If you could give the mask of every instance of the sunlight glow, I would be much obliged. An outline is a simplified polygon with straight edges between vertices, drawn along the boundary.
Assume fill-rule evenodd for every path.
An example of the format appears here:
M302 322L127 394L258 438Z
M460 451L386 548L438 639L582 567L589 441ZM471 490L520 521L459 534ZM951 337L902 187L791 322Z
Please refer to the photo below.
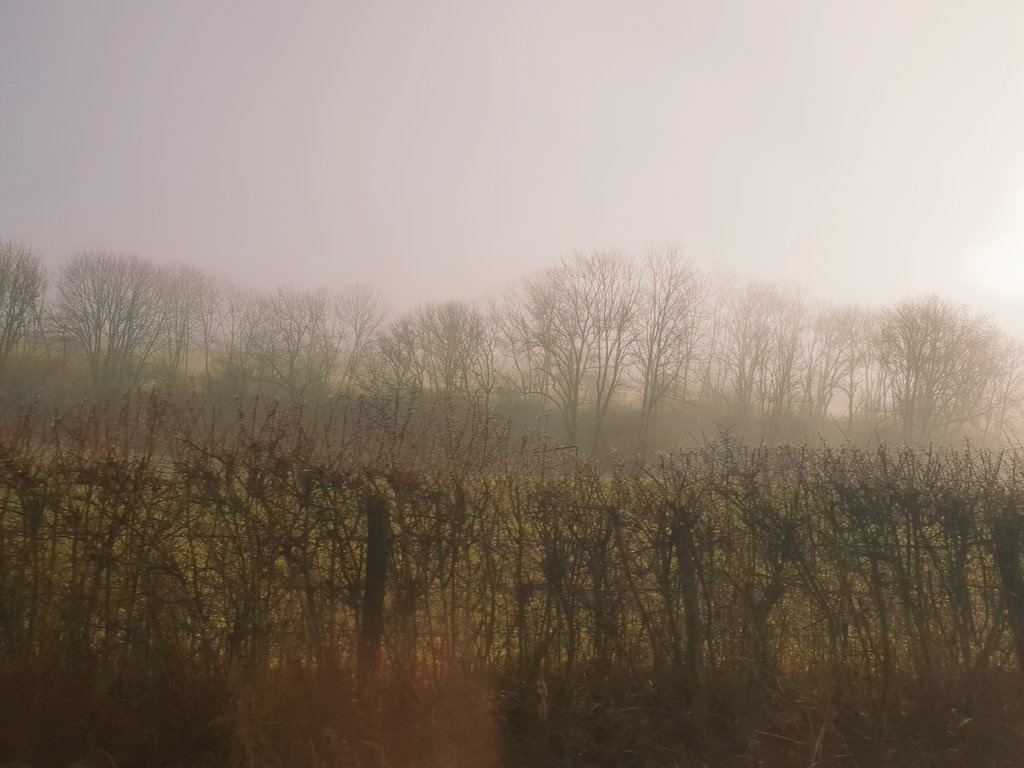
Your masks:
M969 257L965 264L965 272L968 279L978 287L994 294L1009 296L1024 296L1024 222L1021 231L992 242Z
M963 263L963 275L975 286L992 294L1013 297L1024 296L1024 167L1018 174L1015 187L995 212L990 226L985 234L967 256Z

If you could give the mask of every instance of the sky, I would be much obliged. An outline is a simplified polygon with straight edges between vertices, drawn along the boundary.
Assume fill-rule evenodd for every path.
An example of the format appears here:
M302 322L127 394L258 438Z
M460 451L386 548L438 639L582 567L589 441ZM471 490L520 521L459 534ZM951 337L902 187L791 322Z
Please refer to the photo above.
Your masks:
M376 285L400 305L495 292L577 250L610 249L637 252L654 243L676 241L701 269L804 285L809 294L837 302L880 303L933 291L970 304L1016 333L1024 329L1024 3L947 0L624 2L541 0L324 1L312 0L0 0L0 239L23 241L56 265L77 251L103 249L137 253L158 262L185 261L262 285Z

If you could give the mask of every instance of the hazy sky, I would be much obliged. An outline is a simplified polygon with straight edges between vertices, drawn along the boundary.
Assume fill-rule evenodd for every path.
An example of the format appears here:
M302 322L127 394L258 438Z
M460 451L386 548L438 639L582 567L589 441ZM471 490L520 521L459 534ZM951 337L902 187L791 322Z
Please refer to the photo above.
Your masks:
M1024 2L578 2L503 0L392 2L210 0L0 0L0 239L21 240L55 262L80 249L130 250L158 261L184 260L264 283L341 285L356 280L378 285L400 304L489 292L578 248L640 249L648 242L679 240L700 267L803 284L823 298L872 302L934 290L970 302L1016 330L1024 327Z

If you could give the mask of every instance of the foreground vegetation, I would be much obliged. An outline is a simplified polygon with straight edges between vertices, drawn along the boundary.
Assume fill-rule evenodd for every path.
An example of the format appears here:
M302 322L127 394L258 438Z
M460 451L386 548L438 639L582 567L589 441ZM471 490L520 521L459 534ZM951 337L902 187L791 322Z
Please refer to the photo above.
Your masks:
M43 409L6 420L0 447L0 760L33 764L302 766L1017 765L1024 752L1024 455L1009 451L741 447L724 438L684 453L603 465L537 438L511 439L502 422L470 411L398 412L376 401L339 402L329 411L309 413L253 404L224 415L200 402L169 402L152 395L58 413Z

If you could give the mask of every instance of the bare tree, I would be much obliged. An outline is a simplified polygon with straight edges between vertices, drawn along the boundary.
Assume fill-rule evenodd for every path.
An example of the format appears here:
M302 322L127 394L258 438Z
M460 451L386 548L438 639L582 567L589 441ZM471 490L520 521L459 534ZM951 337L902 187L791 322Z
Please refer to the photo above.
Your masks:
M776 435L796 397L799 342L803 319L802 307L797 297L769 284L751 282L744 291L735 295L728 314L726 351L736 421L745 436L771 439Z
M867 411L873 379L871 375L875 356L874 340L876 336L877 313L855 306L847 306L834 309L837 326L834 341L840 349L838 356L840 367L836 385L838 391L845 400L846 429L851 431L859 418Z
M734 418L746 437L750 438L757 402L757 383L766 365L771 349L770 287L762 284L751 283L742 294L737 294L731 304L727 322L727 342L726 352L729 363L732 401L735 413Z
M884 319L882 310L875 309L866 313L863 320L861 341L858 346L863 354L862 383L863 396L861 399L861 410L865 418L874 424L875 428L884 427L892 417L889 406L889 379L890 371L886 361L887 354L884 349L881 329Z
M103 252L85 252L75 257L60 270L55 311L56 324L61 331L77 341L86 358L94 387L138 384L144 367L157 345L162 324L163 304L158 270L138 256Z
M284 393L292 403L303 403L315 389L324 394L339 357L341 341L340 319L335 311L336 306L325 289L308 291L279 287L274 294L261 296L259 314L261 332L257 343L260 364L259 369L261 378Z
M796 293L776 289L771 306L771 343L766 364L761 370L758 385L761 421L761 432L763 439L771 440L777 436L786 417L794 410L801 373L799 354L800 340L806 320L803 303Z
M580 408L585 398L585 385L590 366L597 322L597 301L595 285L578 266L584 258L578 254L572 262L563 258L558 267L544 271L524 281L521 294L514 295L513 315L510 326L519 337L515 342L524 350L518 357L530 366L541 366L540 370L523 371L520 379L526 386L539 387L531 392L547 398L557 409L561 417L565 439L574 445L577 441Z
M222 328L221 323L223 316L223 304L233 289L230 281L223 277L206 275L197 292L195 311L195 328L201 348L204 385L209 389L213 382L217 348Z
M593 317L593 336L590 365L594 381L594 449L600 448L603 429L610 405L620 388L638 336L637 322L638 314L638 288L636 271L632 263L616 253L597 252L584 257L577 257L575 268L581 281L590 284L584 295L591 297Z
M37 325L41 314L43 298L46 290L46 272L39 257L29 248L12 242L0 241L0 377L4 373L13 354L27 340L33 325Z
M389 313L388 302L379 291L359 284L352 284L335 297L336 310L339 320L339 330L344 344L339 375L339 384L343 389L351 385L353 377L364 361L365 356L371 348Z
M642 449L654 444L659 405L667 399L677 396L685 397L689 380L706 324L704 320L707 295L707 285L676 245L649 250L645 260L638 300L638 340L636 358L641 394L640 443Z
M970 315L965 307L953 305L933 294L922 298L902 300L886 308L883 313L880 341L881 358L887 372L889 406L900 422L904 439L922 441L955 433L971 421L984 415L989 406L984 395L993 374L998 335L987 318Z
M221 300L217 302L217 316L214 324L219 330L219 343L218 366L220 377L230 390L236 393L242 393L250 383L259 378L262 324L260 295L251 289L228 283Z
M434 391L448 397L457 393L467 402L488 401L495 386L497 377L494 329L490 322L491 318L479 309L464 301L450 301L437 304L428 304L414 315L423 357L423 365L427 383Z
M706 325L698 355L699 381L697 399L703 407L730 408L733 403L731 346L730 342L732 331L731 313L739 289L733 278L721 273L715 273L708 280L709 307L706 316Z
M479 321L479 341L475 348L475 354L471 367L472 388L476 402L487 410L491 407L492 399L498 390L502 375L502 347L503 337L501 327L501 312L496 302L490 300L483 308L477 310Z
M834 397L841 391L842 376L850 369L846 359L851 352L846 331L851 319L847 308L825 305L814 308L801 337L801 349L803 381L801 405L812 426L823 425L830 415Z
M1000 336L997 345L993 370L986 389L986 405L983 420L983 433L984 437L1002 441L1012 429L1015 417L1019 417L1024 406L1024 343L1021 339Z
M474 347L479 341L479 319L470 305L462 301L450 301L428 304L413 315L423 356L423 364L427 384L435 392L449 397L456 393L469 397L471 364L474 354Z
M414 318L408 314L399 318L380 334L374 338L372 350L362 356L360 365L356 372L356 380L364 391L380 400L389 400L393 405L396 416L402 407L416 400L422 391L424 380L423 355Z
M166 377L171 380L190 377L192 373L192 362L190 358L194 351L194 345L201 333L203 325L204 298L211 280L204 272L195 267L187 265L175 265L159 269L160 288L163 307L159 349L161 362Z
M548 367L546 350L537 340L536 318L531 310L531 301L525 288L516 287L507 291L502 301L496 304L492 312L502 355L500 367L502 385L506 390L517 395L527 402L546 405L548 401Z

